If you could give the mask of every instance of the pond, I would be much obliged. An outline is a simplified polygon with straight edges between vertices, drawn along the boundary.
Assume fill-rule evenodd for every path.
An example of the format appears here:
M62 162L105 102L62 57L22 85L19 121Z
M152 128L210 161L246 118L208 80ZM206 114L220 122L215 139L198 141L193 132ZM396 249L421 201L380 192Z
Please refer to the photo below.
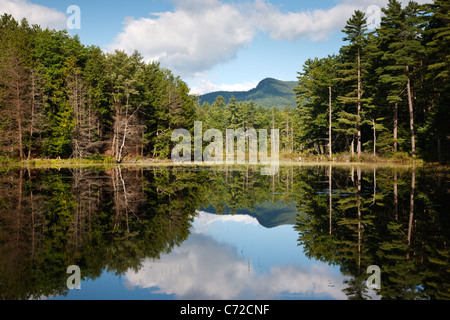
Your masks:
M257 167L249 166L173 166L160 167L124 166L42 169L11 169L0 173L0 298L9 300L28 299L75 300L310 300L450 299L450 171L442 167L406 167L342 165L314 165L284 164L275 176L264 176ZM79 287L75 288L77 274L67 269L75 265L80 273ZM373 265L379 270L372 273Z

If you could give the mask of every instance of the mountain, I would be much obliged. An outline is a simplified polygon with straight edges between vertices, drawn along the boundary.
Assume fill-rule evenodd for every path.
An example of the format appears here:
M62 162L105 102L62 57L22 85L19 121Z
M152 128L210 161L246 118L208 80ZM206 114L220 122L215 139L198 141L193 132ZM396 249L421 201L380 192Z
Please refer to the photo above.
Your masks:
M260 224L262 226L266 228L272 228L283 225L294 225L296 222L296 218L300 213L297 208L295 203L286 203L283 199L277 203L273 203L269 201L260 204L252 210L248 209L240 209L235 211L237 212L232 213L228 205L222 215L231 215L235 214L242 215L247 215L256 218ZM205 208L200 208L200 211L204 211L213 214L217 214L216 209L212 206Z
M271 78L268 78L261 81L256 88L246 91L237 91L233 92L227 91L222 91L210 93L200 96L200 104L206 103L213 104L218 96L222 96L228 102L233 95L237 101L243 102L252 100L254 102L258 105L269 108L276 106L281 108L287 105L295 106L295 95L293 90L296 85L297 87L297 82L293 81L283 81Z

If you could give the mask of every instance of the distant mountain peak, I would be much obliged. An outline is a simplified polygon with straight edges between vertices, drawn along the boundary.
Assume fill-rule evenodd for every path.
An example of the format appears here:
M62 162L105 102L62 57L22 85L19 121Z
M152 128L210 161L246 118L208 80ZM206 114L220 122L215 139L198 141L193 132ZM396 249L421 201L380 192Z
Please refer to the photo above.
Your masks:
M293 89L298 83L294 81L284 81L271 78L264 78L257 86L257 87L248 91L219 91L206 94L199 97L201 104L206 102L210 104L213 104L218 96L222 96L227 102L234 96L237 101L245 102L246 101L252 101L261 106L269 108L275 106L280 107L289 106L295 106L295 95Z
M276 83L281 82L282 82L284 81L273 78L267 77L269 78L266 78L260 81L260 84L259 82L258 87L260 86L264 86L264 85Z

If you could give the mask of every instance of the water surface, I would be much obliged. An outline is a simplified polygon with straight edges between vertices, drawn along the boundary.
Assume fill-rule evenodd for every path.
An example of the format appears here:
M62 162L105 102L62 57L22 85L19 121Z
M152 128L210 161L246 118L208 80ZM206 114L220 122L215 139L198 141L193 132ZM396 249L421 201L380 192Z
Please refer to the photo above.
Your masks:
M270 299L325 299L336 300L361 299L450 299L450 230L449 171L442 168L298 165L284 165L276 176L262 176L258 167L102 167L63 169L17 169L0 173L0 295L2 299L129 299L168 300L191 299L221 300ZM81 290L68 290L66 269L72 265L78 265L82 273ZM373 265L379 266L381 271L381 287L378 291L367 287L367 268Z

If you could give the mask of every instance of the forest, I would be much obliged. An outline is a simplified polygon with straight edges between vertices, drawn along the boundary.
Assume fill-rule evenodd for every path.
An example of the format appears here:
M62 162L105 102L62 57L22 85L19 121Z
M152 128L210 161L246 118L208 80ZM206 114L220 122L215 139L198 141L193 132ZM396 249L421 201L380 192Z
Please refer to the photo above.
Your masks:
M0 117L0 130L2 137L0 144L0 154L4 157L26 160L37 158L72 158L76 159L107 156L120 163L127 155L166 158L170 155L170 139L173 129L193 126L196 113L196 101L183 81L169 70L160 67L158 63L146 64L138 52L128 55L120 50L106 55L99 47L82 45L78 37L72 37L65 31L43 30L37 25L30 26L25 19L19 23L10 15L3 15L0 24L0 86L1 94Z
M297 114L299 127L296 141L314 146L318 153L328 153L331 158L333 153L345 150L353 156L360 157L365 153L418 157L427 160L448 160L450 149L450 132L448 128L450 121L449 97L450 43L450 21L448 1L437 0L433 4L419 5L412 1L402 9L401 3L395 0L390 0L383 12L380 26L372 32L367 29L367 17L360 11L356 11L348 21L344 31L344 43L338 54L333 54L321 59L317 58L307 60L299 74L299 86L295 89L298 101Z
M45 29L5 14L0 22L0 162L46 159L107 159L119 163L132 159L169 159L174 143L171 139L173 131L181 128L193 130L194 121L203 121L203 129L280 129L280 149L285 157L327 159L376 159L446 161L450 160L449 104L450 34L448 1L437 0L432 4L420 5L411 1L405 8L397 0L390 0L383 12L380 27L369 31L367 17L362 11L355 11L343 31L343 44L339 51L326 57L308 59L298 73L298 85L294 88L297 104L293 106L262 107L251 101L226 100L219 96L214 103L200 103L183 80L156 62L147 63L138 51L130 55L122 51L106 53L96 46L84 46L77 36L70 36L68 32Z

